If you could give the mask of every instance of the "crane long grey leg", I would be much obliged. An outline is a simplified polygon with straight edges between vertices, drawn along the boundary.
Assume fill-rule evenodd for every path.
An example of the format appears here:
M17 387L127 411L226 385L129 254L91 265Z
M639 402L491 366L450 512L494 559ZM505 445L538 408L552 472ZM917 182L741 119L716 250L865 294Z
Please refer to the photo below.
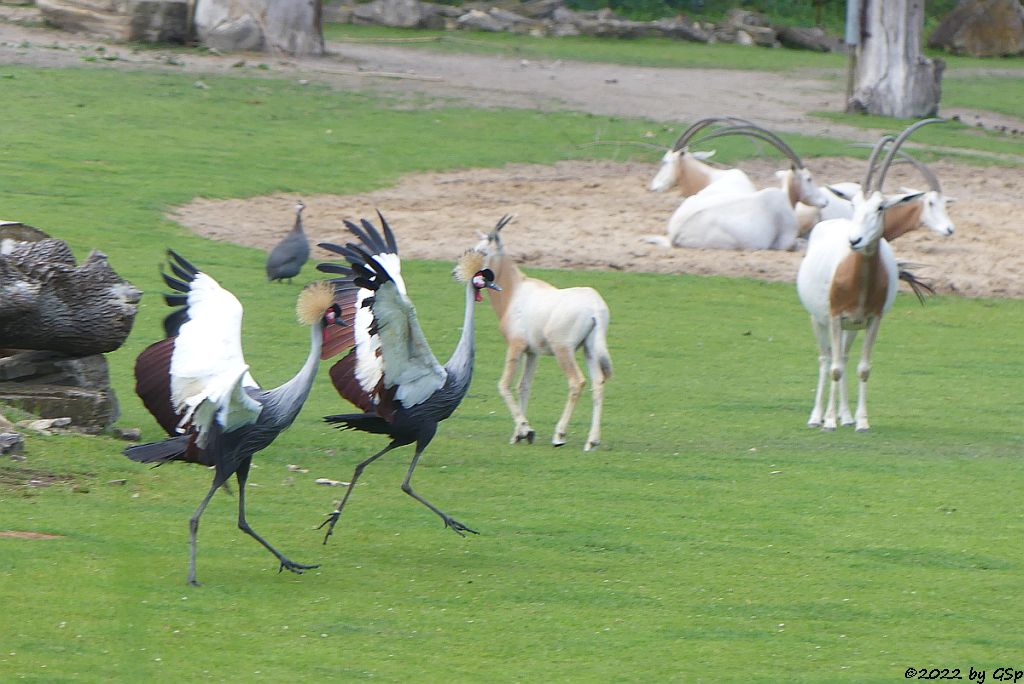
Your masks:
M200 586L196 578L197 535L198 531L199 521L202 515L217 489L225 482L228 476L222 476L219 472L214 478L210 489L193 514L189 521L190 539L190 549L189 564L188 583L194 586Z
M423 449L418 443L416 452L413 458L402 485L402 490L426 506L440 516L445 523L445 526L450 528L461 536L465 536L463 532L469 532L473 534L479 534L478 532L466 526L448 515L415 492L410 485L410 481L414 470L422 453Z
M320 529L329 524L323 543L326 544L328 540L353 489L364 468L371 463L389 451L401 445L395 442L391 442L387 447L366 459L357 465L342 500L335 511L328 515L327 519L322 522L316 529Z
M273 554L280 562L279 572L285 569L300 575L305 569L317 569L320 565L309 565L296 563L290 560L278 551L250 527L245 518L245 488L250 464L247 460L236 472L236 476L239 486L238 509L238 527L257 541Z

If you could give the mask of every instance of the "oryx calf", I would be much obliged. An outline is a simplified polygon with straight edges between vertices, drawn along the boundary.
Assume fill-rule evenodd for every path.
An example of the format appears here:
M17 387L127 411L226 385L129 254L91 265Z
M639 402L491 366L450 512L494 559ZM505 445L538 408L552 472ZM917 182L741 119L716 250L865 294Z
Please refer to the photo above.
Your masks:
M500 330L508 344L504 370L498 382L498 389L513 416L515 427L509 443L533 442L535 433L526 416L529 395L538 357L542 355L553 355L568 379L568 398L552 438L553 446L565 445L568 425L576 404L585 386L585 378L575 359L575 352L582 346L592 385L592 419L584 450L589 452L600 443L600 424L605 381L612 375L612 364L606 345L609 311L605 302L594 289L587 287L559 289L541 280L525 276L511 258L506 255L499 231L512 219L507 215L502 218L491 232L483 236L475 248L487 254L486 264L493 272L501 291L489 291L489 299L499 321ZM516 391L511 387L521 361L525 357L525 364Z

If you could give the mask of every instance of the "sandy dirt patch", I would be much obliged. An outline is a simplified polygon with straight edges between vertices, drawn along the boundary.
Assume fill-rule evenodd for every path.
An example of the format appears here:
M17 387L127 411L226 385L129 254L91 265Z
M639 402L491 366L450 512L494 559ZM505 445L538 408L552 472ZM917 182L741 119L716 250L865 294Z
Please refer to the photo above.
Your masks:
M59 535L28 531L0 530L0 538L11 538L35 540L45 540L58 539L63 538Z
M653 194L645 188L655 170L654 164L601 162L562 162L552 166L510 165L504 168L407 175L396 186L364 194L341 196L304 196L306 230L314 242L347 240L341 220L372 216L379 208L395 229L405 258L451 260L476 242L476 231L488 231L505 212L517 217L504 231L508 251L524 266L559 268L737 276L795 283L801 252L758 251L750 252L664 248L642 242L644 234L664 234L667 219L681 200L676 194ZM959 200L949 208L957 230L952 237L942 237L922 229L901 238L893 245L899 258L921 265L917 272L934 283L940 292L975 296L1024 297L1024 253L1021 249L1024 197L1014 189L1024 187L1024 169L983 169L941 161L933 166L947 193ZM233 200L198 199L172 212L171 218L208 238L268 249L291 227L296 195L283 195ZM859 179L863 161L832 157L807 162L819 179ZM765 185L770 183L776 160L747 161L742 167ZM921 180L893 168L886 187L922 186ZM328 253L315 249L313 258L328 258Z

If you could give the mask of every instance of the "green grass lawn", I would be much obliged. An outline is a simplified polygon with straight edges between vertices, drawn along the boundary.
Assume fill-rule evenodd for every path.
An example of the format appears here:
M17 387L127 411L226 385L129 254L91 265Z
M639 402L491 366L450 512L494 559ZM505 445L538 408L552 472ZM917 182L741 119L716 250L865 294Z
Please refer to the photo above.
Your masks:
M530 412L539 443L509 447L512 422L494 388L504 350L489 308L479 308L477 377L459 412L442 426L415 475L416 490L482 534L462 540L399 488L412 452L396 451L368 468L328 546L314 529L340 492L312 483L318 476L347 481L356 462L384 445L379 437L333 431L319 417L346 408L322 374L295 425L255 460L248 500L249 522L294 560L323 566L302 576L279 575L271 556L235 528L235 497L219 493L205 514L199 540L199 589L186 586L187 520L209 485L210 472L185 465L149 469L121 457L124 444L108 437L29 436L27 461L0 463L0 529L60 534L53 540L0 539L0 681L255 681L333 677L405 681L896 681L910 666L995 669L1024 651L1018 616L1024 565L1019 416L1024 303L935 297L923 308L903 294L881 328L871 383L871 434L823 433L805 428L817 370L814 338L792 285L687 276L539 271L557 286L593 285L613 311L609 344L616 370L607 390L602 448L583 454L589 402L581 400L566 448L547 446L566 388L551 358L541 364ZM117 271L146 291L133 334L109 359L126 426L142 426L147 440L160 433L132 392L131 366L136 353L158 337L163 307L157 268L164 248L174 246L234 291L246 307L244 343L255 377L268 387L288 379L305 358L308 333L292 321L296 287L265 284L259 251L198 239L162 217L165 209L195 196L244 197L272 192L354 192L384 185L409 171L538 162L607 152L578 145L591 139L638 139L656 123L579 115L451 108L410 111L361 95L273 81L211 76L201 90L188 75L5 68L5 133L0 142L5 214L68 240L79 255L101 248ZM463 295L443 262L406 262L406 280L433 350L444 361L458 339ZM846 151L841 142L819 141L823 153ZM23 482L44 475L55 484L32 488Z

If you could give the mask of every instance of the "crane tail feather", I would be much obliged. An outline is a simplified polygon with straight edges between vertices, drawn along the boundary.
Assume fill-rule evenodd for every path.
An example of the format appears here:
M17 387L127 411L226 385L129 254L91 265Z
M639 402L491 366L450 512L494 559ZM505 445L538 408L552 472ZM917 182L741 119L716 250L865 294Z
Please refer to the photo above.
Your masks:
M158 465L176 460L189 460L188 455L191 439L191 435L182 435L158 442L129 446L124 451L124 455L133 461L141 463L152 463Z
M391 425L385 419L374 413L357 413L355 414L338 414L324 417L324 421L342 430L350 430L348 429L377 434L391 434Z

